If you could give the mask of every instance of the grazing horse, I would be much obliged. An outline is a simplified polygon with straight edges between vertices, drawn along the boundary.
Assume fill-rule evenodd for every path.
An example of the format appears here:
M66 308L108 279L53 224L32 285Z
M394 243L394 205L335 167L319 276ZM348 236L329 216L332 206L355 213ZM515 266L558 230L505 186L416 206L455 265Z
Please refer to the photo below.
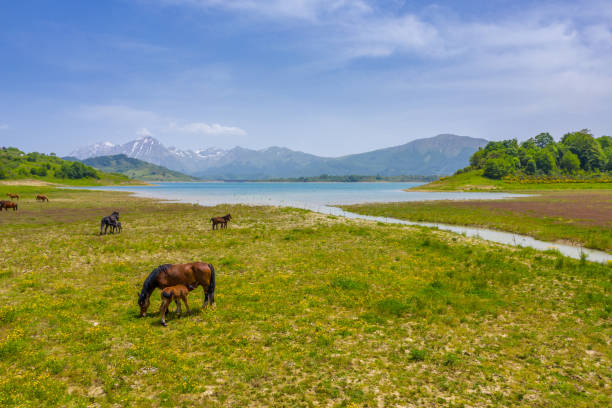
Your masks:
M9 208L12 208L15 212L18 208L18 204L14 202L10 201L2 201L0 208L0 212L2 209L6 209L7 212Z
M102 235L102 230L104 227L104 234L106 234L108 228L110 227L111 229L111 233L114 233L115 228L117 228L117 223L119 220L119 213L115 210L110 216L106 216L102 218L101 222L100 231L100 235Z
M161 322L162 326L167 326L165 319L165 315L169 305L173 301L175 301L177 306L177 315L180 319L181 311L181 305L179 299L183 301L187 310L187 314L191 314L187 300L187 296L189 292L196 288L191 285L185 285L181 284L173 286L164 288L161 293L162 303L160 308Z
M45 202L45 201L49 202L49 200L47 196L45 195L38 194L36 197L36 201L40 201Z
M212 229L215 230L219 223L222 229L226 229L227 227L228 221L230 221L232 217L229 213L227 215L220 217L214 217L209 220L212 222Z
M18 194L8 193L7 192L7 197L8 195L11 199L15 199L19 200L20 196Z
M138 301L140 308L140 316L144 317L149 306L150 297L155 288L163 289L180 284L194 286L201 285L204 292L203 308L207 305L214 306L214 295L216 283L215 270L211 264L198 262L183 264L170 264L160 265L151 272L144 282Z

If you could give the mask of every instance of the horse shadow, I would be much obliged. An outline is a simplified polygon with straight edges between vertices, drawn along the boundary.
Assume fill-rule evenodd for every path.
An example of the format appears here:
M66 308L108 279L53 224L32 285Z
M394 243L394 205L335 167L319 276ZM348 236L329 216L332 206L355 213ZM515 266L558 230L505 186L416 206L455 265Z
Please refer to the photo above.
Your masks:
M196 321L204 321L198 317L202 312L206 312L209 309L204 309L200 306L194 306L190 308L190 313L187 313L183 308L183 313L178 317L175 310L168 310L166 313L166 322L174 321L178 321L189 318L192 319L196 319ZM156 310L155 312L147 313L146 317L142 318L138 312L132 316L137 320L142 319L148 319L147 323L151 326L158 326L162 327L160 320L160 311Z

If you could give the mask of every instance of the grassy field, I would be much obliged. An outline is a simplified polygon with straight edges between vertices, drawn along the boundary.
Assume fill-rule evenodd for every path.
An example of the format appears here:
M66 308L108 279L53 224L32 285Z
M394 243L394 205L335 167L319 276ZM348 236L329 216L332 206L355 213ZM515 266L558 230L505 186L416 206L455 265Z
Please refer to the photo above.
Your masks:
M224 206L210 208L137 199L122 193L49 190L50 204L23 200L19 211L0 214L2 238L0 257L0 406L41 407L118 406L305 406L372 407L395 406L468 406L589 407L610 405L612 267L571 260L554 253L502 247L435 230L341 219L300 210L268 207ZM196 261L212 262L217 270L216 310L201 310L202 290L190 294L194 314L176 320L171 312L166 329L158 325L159 290L153 294L149 318L138 318L137 295L145 277L157 264ZM117 208L125 231L120 235L97 236L100 218ZM209 217L230 211L234 218L227 231L210 231ZM10 189L28 196L32 187ZM0 195L5 195L9 187L0 186Z
M424 221L483 227L529 235L542 240L567 242L612 252L612 190L566 190L557 192L539 191L537 196L501 200L406 202L378 204L364 204L341 206L345 210L363 214L396 218L415 221Z
M487 178L482 175L482 170L473 170L467 172L446 177L415 188L415 190L434 191L536 191L574 190L577 189L585 190L594 189L612 189L612 182L561 182L523 183L504 180L496 180Z

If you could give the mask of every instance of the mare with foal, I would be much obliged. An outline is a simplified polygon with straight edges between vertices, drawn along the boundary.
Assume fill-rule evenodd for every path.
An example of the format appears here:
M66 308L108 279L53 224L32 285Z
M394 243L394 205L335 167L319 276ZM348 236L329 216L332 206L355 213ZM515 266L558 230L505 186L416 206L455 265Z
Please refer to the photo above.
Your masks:
M203 307L209 306L214 306L215 279L215 269L210 263L195 262L184 264L170 264L160 265L151 272L144 282L138 301L141 317L145 316L150 303L150 297L153 291L158 288L163 290L173 286L179 285L195 287L201 284L204 294Z
M219 224L222 229L226 229L228 222L232 219L231 214L229 214L229 213L224 216L211 218L210 220L212 223L212 229L214 230L219 227L218 226Z
M121 227L119 221L119 214L116 210L109 216L105 216L101 221L100 231L100 235L102 235L102 231L104 227L104 234L106 234L108 228L110 227L111 231L111 233L114 233L115 229L119 229L119 232L121 232Z

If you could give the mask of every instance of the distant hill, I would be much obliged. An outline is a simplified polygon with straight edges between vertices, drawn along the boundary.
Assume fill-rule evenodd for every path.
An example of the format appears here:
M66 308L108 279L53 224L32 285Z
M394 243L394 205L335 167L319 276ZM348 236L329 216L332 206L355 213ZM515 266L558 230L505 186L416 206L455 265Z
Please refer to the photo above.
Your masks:
M54 183L80 185L114 184L130 182L127 176L117 174L109 174L95 169L82 163L67 161L52 154L48 155L36 152L26 153L14 147L4 147L0 149L0 180L5 179L13 180L26 179L36 179Z
M71 154L81 160L91 157L121 154L166 167L170 169L205 179L260 179L309 177L323 175L341 176L353 174L389 176L412 175L442 175L451 174L469 163L469 157L480 147L486 145L487 140L449 134L443 134L430 138L420 139L398 146L357 154L333 158L322 157L281 147L274 147L258 150L237 147L227 150L213 148L194 150L180 150L172 147L168 149L153 137L146 137L132 141L122 145L117 145L107 142L78 149Z
M96 157L82 160L82 163L100 170L111 173L119 173L130 177L128 178L149 181L193 181L198 180L197 178L157 165L133 158L128 157L124 154Z

